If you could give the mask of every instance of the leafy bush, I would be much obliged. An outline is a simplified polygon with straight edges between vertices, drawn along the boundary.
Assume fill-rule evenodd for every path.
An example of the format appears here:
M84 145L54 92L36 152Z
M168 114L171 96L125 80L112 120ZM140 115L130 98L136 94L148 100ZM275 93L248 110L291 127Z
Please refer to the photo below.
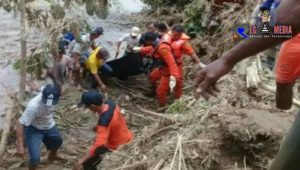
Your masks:
M205 10L205 0L194 0L193 3L188 4L190 5L187 5L184 11L185 21L184 19L185 26L189 35L193 36L192 37L196 36L196 34L204 31L205 29L201 26L205 16L207 14Z
M152 9L155 9L162 6L173 6L175 5L182 8L183 7L188 4L194 1L192 0L142 0L143 3L150 5Z

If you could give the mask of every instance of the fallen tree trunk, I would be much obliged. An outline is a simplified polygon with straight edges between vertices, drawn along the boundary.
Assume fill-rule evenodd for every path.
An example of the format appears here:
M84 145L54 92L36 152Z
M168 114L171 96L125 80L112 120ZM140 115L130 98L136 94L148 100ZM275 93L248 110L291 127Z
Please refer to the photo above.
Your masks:
M7 142L7 139L9 135L11 123L13 118L15 117L14 114L13 109L11 108L9 108L9 110L5 117L4 125L3 127L3 131L1 136L0 147L0 157L2 157L5 151L6 146ZM14 102L18 102L18 100L11 94L8 93L8 91L2 83L0 83L0 86L6 91L6 95L8 96L10 100L8 104L11 106L15 105L12 103ZM16 99L16 100L13 101L13 99ZM19 102L18 104L20 104Z
M141 162L136 162L130 165L129 165L122 167L114 169L115 170L132 169L145 165L147 162L145 161L139 161Z
M3 131L1 138L0 145L0 157L2 157L5 151L6 146L7 142L7 139L9 135L10 129L11 121L14 116L12 109L10 109L8 113L6 115L4 124Z

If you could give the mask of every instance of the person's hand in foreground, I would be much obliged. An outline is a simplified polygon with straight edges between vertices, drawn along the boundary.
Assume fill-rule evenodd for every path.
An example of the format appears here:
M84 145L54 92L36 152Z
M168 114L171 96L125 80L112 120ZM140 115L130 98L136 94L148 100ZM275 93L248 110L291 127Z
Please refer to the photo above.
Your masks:
M217 96L217 92L219 92L218 88L216 86L217 81L231 70L233 66L227 64L225 60L221 58L208 65L196 73L194 81L195 93L195 97L199 99L200 95L204 97L205 99L209 99L210 96Z
M26 154L25 153L25 147L22 145L18 145L17 148L17 155L23 159L25 159L26 155L25 157Z

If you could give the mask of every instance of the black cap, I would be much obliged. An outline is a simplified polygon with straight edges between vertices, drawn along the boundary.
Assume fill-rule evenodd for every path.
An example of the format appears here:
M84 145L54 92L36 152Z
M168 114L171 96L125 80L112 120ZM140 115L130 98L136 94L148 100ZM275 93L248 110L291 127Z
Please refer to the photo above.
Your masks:
M61 54L65 54L65 46L64 48L61 44L58 49L58 52Z
M79 107L83 106L88 107L93 104L94 105L99 105L103 104L103 97L101 93L97 91L87 91L89 92L85 92L82 94L80 103L78 103L78 107Z
M60 87L58 85L52 84L48 84L43 88L42 95L42 103L46 105L51 106L55 105L59 102L60 92Z
M102 35L104 31L103 27L98 27L92 31L91 34L93 34Z
M146 32L144 35L144 40L147 41L155 41L157 38L157 34L152 32Z

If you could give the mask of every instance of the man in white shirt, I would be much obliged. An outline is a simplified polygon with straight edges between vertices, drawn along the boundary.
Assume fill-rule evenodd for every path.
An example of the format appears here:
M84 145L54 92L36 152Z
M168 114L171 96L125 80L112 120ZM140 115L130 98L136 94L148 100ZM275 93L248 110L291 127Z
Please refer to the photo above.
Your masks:
M141 37L140 30L138 27L132 27L130 34L124 34L119 40L117 44L116 58L116 60L118 55L119 55L121 43L124 42L126 43L125 55L122 57L129 56L133 53L137 53L132 50L134 46L135 47L139 46L139 41Z
M114 76L122 80L127 80L129 76L136 75L141 73L142 62L142 58L140 56L139 52L133 51L133 48L139 46L139 41L141 36L139 27L132 27L130 33L123 35L119 40L117 44L117 49L116 53L115 60L108 62L107 64L112 68ZM126 44L125 54L122 57L118 58L119 53L122 42L125 42Z
M41 143L43 142L46 147L50 152L48 158L51 161L57 159L57 151L61 146L63 141L61 136L58 130L55 125L55 122L53 117L54 111L54 106L58 103L60 95L60 89L58 85L51 84L47 84L39 94L32 99L31 99L22 115L17 123L16 131L17 135L17 147L18 155L24 158L25 156L25 148L24 141L28 149L29 158L28 167L29 170L35 170L40 161Z

